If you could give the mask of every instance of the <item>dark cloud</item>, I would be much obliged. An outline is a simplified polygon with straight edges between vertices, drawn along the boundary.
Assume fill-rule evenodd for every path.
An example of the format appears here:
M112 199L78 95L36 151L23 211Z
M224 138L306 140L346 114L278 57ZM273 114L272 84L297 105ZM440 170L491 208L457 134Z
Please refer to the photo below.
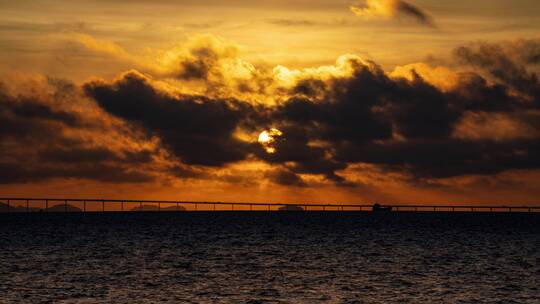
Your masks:
M343 161L367 163L379 165L389 171L400 171L420 179L433 178L442 178L466 175L489 175L512 169L528 169L539 168L540 162L537 158L540 154L540 146L534 141L516 141L505 143L498 143L491 141L476 142L451 139L444 140L416 140L405 142L379 143L372 143L361 145L346 144L340 147L337 158Z
M74 147L76 148L54 148L42 150L38 152L38 158L44 162L51 161L49 162L70 163L76 163L87 162L91 163L111 160L115 160L118 158L117 154L108 149L101 147L97 148L89 147L91 148Z
M408 2L404 1L398 1L398 11L402 14L409 16L413 18L420 23L424 24L428 26L434 27L435 25L434 21L432 19L425 11L418 7Z
M365 163L378 165L386 170L410 174L418 179L441 178L474 174L493 174L513 169L539 168L537 138L522 139L524 134L512 134L513 138L501 143L494 139L498 130L492 130L493 138L456 139L456 128L466 114L475 111L488 114L482 124L491 124L489 113L522 113L510 119L530 130L540 131L536 115L526 113L539 109L523 98L510 93L511 87L507 82L491 83L476 73L464 73L460 75L460 81L451 91L444 91L430 84L414 72L412 80L390 78L377 67L359 64L351 77L336 79L323 83L318 80L302 80L291 92L303 97L292 98L275 110L274 119L286 140L277 143L277 153L265 157L266 161L282 163L294 162L294 166L288 166L294 173L323 174L330 179L340 180L336 172L353 163ZM317 146L309 145L314 142L324 143ZM522 88L535 91L535 86ZM489 61L487 65L497 64Z
M237 52L236 46L227 43L212 36L200 36L189 41L187 47L177 55L177 67L173 69L174 71L172 76L181 80L192 80L203 81L208 84L211 82L215 85L221 85L224 77L221 65L222 60L231 58L235 56Z
M204 54L200 57L193 61L185 61L180 63L180 71L178 75L177 74L178 78L188 80L208 80L210 69L215 65L217 58L212 56L213 54L208 52Z
M436 26L431 16L424 10L407 1L401 0L364 0L358 5L354 5L350 7L351 11L358 16L370 18L373 17L383 17L388 18L405 17L410 18L420 24L431 27L436 27Z
M247 104L232 100L215 100L200 96L184 96L174 97L159 91L152 86L145 77L137 73L131 72L126 74L119 80L111 84L100 82L87 83L84 88L87 94L93 98L106 111L125 120L141 126L151 134L159 137L166 146L186 164L209 166L220 166L245 159L250 150L250 145L236 138L233 133L248 116L252 108Z
M313 27L339 27L356 26L357 23L347 19L319 20L321 19L294 19L276 18L265 20L265 22L274 25L284 27L306 27L304 28Z
M13 96L4 89L2 83L0 83L0 119L2 122L0 125L0 138L4 139L11 138L28 138L40 136L47 136L52 133L59 132L63 125L70 126L77 126L81 124L80 118L77 114L71 113L58 109L53 109L52 106L45 103L36 102L35 97Z
M79 144L72 147L68 144L62 147L48 147L37 151L37 155L40 161L44 163L49 163L74 164L108 162L113 162L126 163L134 166L138 165L151 163L153 160L152 155L153 151L148 150L132 151L114 151L105 147L85 147L81 141Z
M514 51L519 57L523 62L530 64L540 64L540 39L525 39L516 41L513 47Z
M303 99L292 98L276 111L277 117L290 122L298 121L307 126L313 126L315 133L328 140L342 140L363 141L388 138L392 135L391 124L382 114L377 112L374 107L382 104L382 97L391 86L391 82L381 69L371 72L368 67L363 65L358 65L356 71L351 78L336 79L323 85L317 80L303 80L293 89L293 93L301 92L308 95ZM313 100L321 97L310 95L314 92L322 92L322 101Z
M269 172L266 176L272 181L277 184L282 185L289 186L304 187L308 185L303 181L301 177L291 171L279 169L274 171Z
M539 63L540 53L540 41L536 40L521 40L514 42L505 44L485 43L478 43L468 46L464 46L457 48L454 52L455 56L463 63L468 64L486 71L494 78L512 89L533 99L540 104L540 84L538 76L535 72L531 72L527 65Z
M111 183L139 183L153 181L155 176L139 171L128 169L124 169L115 165L109 165L102 163L88 163L84 165L80 164L76 166L64 167L56 165L52 166L49 164L30 166L23 166L19 163L4 163L0 162L0 169L3 173L0 176L0 184L22 183L35 182L57 178L66 179L66 178L87 179Z
M487 80L481 76L475 73L461 73L459 82L450 94L450 98L457 107L462 111L468 110L473 111L498 112L511 111L524 106L523 100L510 94L508 86L499 84L489 84Z
M138 170L137 165L146 164L151 162L147 151L113 150L112 148L95 146L82 138L65 135L71 132L103 132L102 127L90 121L81 114L58 102L62 97L77 98L73 93L71 84L57 80L51 80L54 92L47 94L40 92L42 96L18 95L10 93L0 85L0 149L2 153L0 157L0 184L34 182L57 178L68 178L89 179L106 182L119 183L146 182L153 180L153 175ZM34 88L39 91L45 91L44 88Z

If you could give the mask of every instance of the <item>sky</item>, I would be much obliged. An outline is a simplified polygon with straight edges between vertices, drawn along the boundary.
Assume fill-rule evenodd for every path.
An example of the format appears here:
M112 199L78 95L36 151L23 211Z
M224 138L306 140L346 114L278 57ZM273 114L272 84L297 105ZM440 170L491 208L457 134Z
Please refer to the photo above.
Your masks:
M538 77L540 58L540 2L519 0L436 1L432 0L277 0L271 1L163 0L147 1L91 0L46 0L0 1L0 193L4 196L121 198L290 203L362 203L378 201L383 203L494 204L535 204L540 196L540 84Z

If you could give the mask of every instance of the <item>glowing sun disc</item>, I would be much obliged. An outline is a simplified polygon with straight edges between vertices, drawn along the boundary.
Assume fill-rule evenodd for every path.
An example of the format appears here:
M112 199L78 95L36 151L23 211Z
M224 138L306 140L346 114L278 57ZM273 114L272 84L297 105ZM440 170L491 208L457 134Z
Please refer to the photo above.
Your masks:
M282 132L278 129L272 128L273 129L266 130L260 133L258 137L258 142L262 145L266 152L272 154L276 152L276 148L274 145L276 138L281 136Z

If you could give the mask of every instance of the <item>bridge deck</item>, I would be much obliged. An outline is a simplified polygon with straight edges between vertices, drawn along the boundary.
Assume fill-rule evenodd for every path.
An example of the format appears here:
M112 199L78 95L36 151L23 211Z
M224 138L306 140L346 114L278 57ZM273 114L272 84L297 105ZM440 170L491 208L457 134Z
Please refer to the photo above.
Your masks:
M344 212L373 211L373 204L312 204L308 203L290 204L233 202L203 202L156 200L125 200L62 198L0 198L0 213L33 212L113 212L142 211L284 211L339 211ZM391 212L517 212L540 213L540 206L520 206L511 204L505 205L475 205L471 204L449 205L417 204L413 205L393 204L383 204L382 208L391 208Z

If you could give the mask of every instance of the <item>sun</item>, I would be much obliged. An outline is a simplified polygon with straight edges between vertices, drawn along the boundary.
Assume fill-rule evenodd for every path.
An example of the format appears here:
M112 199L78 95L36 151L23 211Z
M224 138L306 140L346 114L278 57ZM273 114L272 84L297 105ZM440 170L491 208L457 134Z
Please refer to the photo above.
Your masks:
M282 137L282 133L279 129L272 128L268 130L265 130L259 134L258 141L263 147L267 153L268 153L272 154L276 152L275 142L281 135Z
M269 131L264 131L262 132L261 132L258 138L258 142L262 144L269 143L267 142L271 141L271 138L268 132Z

